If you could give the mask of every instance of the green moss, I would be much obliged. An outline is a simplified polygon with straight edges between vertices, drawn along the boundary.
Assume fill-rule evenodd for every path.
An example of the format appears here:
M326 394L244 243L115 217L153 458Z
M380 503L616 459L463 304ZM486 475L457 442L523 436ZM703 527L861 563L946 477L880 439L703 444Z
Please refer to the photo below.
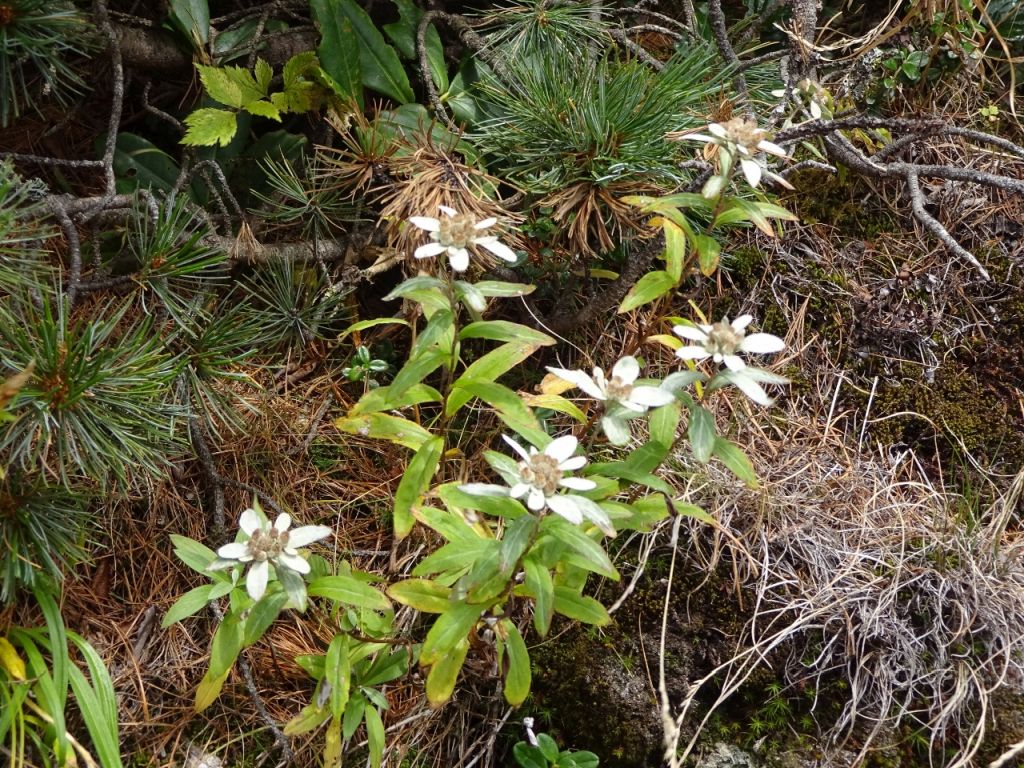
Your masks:
M822 223L835 229L835 235L869 240L883 233L898 230L900 226L880 203L879 196L856 174L839 172L838 176L809 168L796 174L790 179L798 191L783 200L783 204L795 213L806 224ZM875 201L874 205L870 205L865 201Z
M1019 467L1024 461L1024 447L1018 438L1023 428L1020 417L1009 409L1000 394L965 368L952 361L937 369L934 381L930 384L916 377L906 379L900 384L884 384L879 387L872 409L877 415L904 414L876 423L872 430L873 437L885 444L902 443L925 448L937 437L942 459L950 460L962 450L989 466L1004 465Z

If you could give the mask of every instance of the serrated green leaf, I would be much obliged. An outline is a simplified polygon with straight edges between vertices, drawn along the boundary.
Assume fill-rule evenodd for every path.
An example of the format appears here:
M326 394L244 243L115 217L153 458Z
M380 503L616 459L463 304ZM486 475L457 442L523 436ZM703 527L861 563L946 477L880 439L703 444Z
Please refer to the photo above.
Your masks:
M278 107L267 101L259 100L246 103L244 109L251 114L274 120L280 123L281 117Z
M258 100L266 95L266 91L260 87L253 75L247 69L237 66L215 67L198 64L196 66L205 90L212 99L228 107L239 108L252 101Z
M517 627L509 619L505 619L500 622L505 634L505 649L508 661L508 668L505 678L504 694L507 702L512 706L517 707L523 703L529 694L531 685L531 672L529 654L525 643Z
M362 81L365 86L391 98L400 104L413 103L415 99L408 77L394 48L388 44L367 13L352 0L331 0L332 10L338 9L347 17L359 41L358 49Z
M273 77L273 69L266 61L261 58L257 58L254 70L254 77L259 88L263 93L267 93Z
M225 147L231 142L237 131L237 115L233 112L212 108L202 108L185 117L184 121L188 128L181 141L184 145L193 146L211 146L215 144Z
M444 448L444 438L436 437L424 442L410 461L396 492L393 518L394 532L397 539L401 540L411 532L414 522L412 511L414 505L418 504L423 494L429 487L436 471Z
M630 311L653 301L667 294L673 290L677 282L668 272L659 270L647 273L632 287L624 298L618 309L619 314Z

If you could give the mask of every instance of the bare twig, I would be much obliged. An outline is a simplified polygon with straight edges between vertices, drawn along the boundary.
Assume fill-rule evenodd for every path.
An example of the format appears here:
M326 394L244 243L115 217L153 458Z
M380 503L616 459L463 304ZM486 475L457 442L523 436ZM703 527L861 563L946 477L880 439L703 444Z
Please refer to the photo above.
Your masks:
M985 280L990 280L990 275L976 257L960 245L938 220L931 216L926 209L922 192L920 188L917 172L908 170L905 177L908 194L914 214L924 227L934 235L952 252L972 265Z

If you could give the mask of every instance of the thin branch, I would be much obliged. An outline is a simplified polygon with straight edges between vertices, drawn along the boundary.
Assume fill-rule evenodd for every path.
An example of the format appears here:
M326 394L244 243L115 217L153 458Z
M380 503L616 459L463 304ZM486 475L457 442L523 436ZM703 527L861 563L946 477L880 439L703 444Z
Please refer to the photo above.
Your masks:
M732 78L739 97L739 102L747 112L751 112L751 103L748 85L744 76L739 69L742 63L739 59L728 38L728 29L722 5L720 0L708 0L708 16L715 41L721 54L729 68L735 71Z
M124 70L119 40L110 22L106 0L95 0L95 10L101 30L108 40L113 76L111 106L102 164L105 176L105 191L107 196L114 196L116 192L115 178L113 163L122 112L124 96Z
M945 227L926 210L923 195L919 183L918 174L913 171L908 171L905 177L909 196L914 214L924 227L934 235L952 252L972 265L986 281L991 279L987 271L975 256L961 246Z

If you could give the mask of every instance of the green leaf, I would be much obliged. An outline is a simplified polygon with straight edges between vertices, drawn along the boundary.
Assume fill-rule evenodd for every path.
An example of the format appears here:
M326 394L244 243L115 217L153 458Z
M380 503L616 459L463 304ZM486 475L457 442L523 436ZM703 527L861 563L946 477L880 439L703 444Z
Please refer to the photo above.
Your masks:
M476 56L466 56L461 63L457 72L446 92L441 97L442 101L448 104L453 113L456 120L473 127L480 119L481 115L480 106L471 91L481 79L482 75L490 70Z
M694 247L697 252L699 266L702 274L706 276L712 275L717 268L720 260L721 247L717 240L707 235L701 234L696 234L694 238Z
M409 579L390 585L387 589L387 594L396 601L422 612L440 614L446 612L453 605L449 599L451 589L433 580L421 579Z
M187 592L178 599L167 612L161 622L161 627L166 628L196 613L208 604L210 592L214 585L203 585Z
M113 165L115 173L118 193L124 194L133 192L137 189L148 189L165 193L174 188L180 171L178 164L167 154L158 148L148 140L131 133L119 133L116 141Z
M339 634L334 636L329 646L325 659L325 674L324 679L331 685L329 700L331 713L334 718L340 720L348 703L351 680L351 668L349 654L349 637L343 634Z
M366 699L361 695L357 693L351 696L343 718L343 740L347 741L351 738L359 724L363 719L367 706Z
M356 103L359 109L363 109L362 74L360 65L359 44L352 21L343 14L338 0L309 0L314 21L321 35L321 39L317 49L317 54L323 69L329 76L340 92Z
M425 378L449 360L450 354L448 350L434 347L420 352L410 359L406 363L396 375L389 387L390 396L399 397L410 387L421 382Z
M557 763L559 756L559 750L556 742L552 737L545 733L537 734L538 747L546 759L553 764Z
M337 574L316 578L310 582L307 591L310 596L326 598L352 606L383 611L389 610L391 606L385 595L378 590L349 575L343 574Z
M201 543L187 537L175 534L170 535L176 556L186 565L193 570L204 575L209 575L206 569L217 557L216 553Z
M449 509L440 509L430 506L423 506L414 510L415 518L442 536L448 542L467 541L474 542L481 538L481 534L467 522L465 516L460 512L456 512ZM445 493L438 494L447 501ZM439 489L455 485L454 483L447 486L440 486Z
M365 709L365 718L370 759L371 768L380 768L385 746L385 730L381 716L375 707L370 706Z
M677 284L682 278L682 271L688 252L688 243L685 232L674 222L663 218L662 226L666 243L665 256L667 273Z
M263 59L258 57L255 64L254 71L254 76L258 87L263 94L267 93L273 77L273 68Z
M101 765L105 768L118 768L122 766L118 725L118 707L112 680L101 657L91 645L75 633L68 633L69 638L85 660L91 683L75 665L69 665L69 681Z
M472 398L472 393L465 389L458 389L459 383L478 381L494 381L534 353L538 349L538 344L511 342L502 345L486 354L469 365L457 381L448 399L446 410L447 415L453 415Z
M594 598L582 595L575 589L563 586L554 586L554 608L556 612L569 618L597 626L605 626L612 620L603 605Z
M447 654L440 658L432 665L428 674L425 688L428 701L432 706L439 706L450 699L469 648L469 643L467 639L463 639L452 648Z
M391 98L400 104L413 103L415 98L406 73L394 48L388 44L367 13L352 0L329 0L331 11L343 13L351 24L359 41L358 47L362 81L365 86Z
M427 634L420 653L420 663L425 666L430 665L451 654L458 644L465 642L469 633L475 626L483 612L487 610L487 606L454 603L435 622Z
M512 706L517 707L523 703L529 694L531 683L531 672L529 654L525 643L519 631L514 623L507 619L503 619L499 624L506 634L505 645L508 661L508 669L506 674L504 694L507 702Z
M509 575L516 566L530 544L537 529L538 521L534 515L529 514L519 517L508 524L501 541L499 567L501 573Z
M345 433L385 440L415 450L419 449L423 443L433 437L431 433L417 424L401 417L379 413L372 413L341 417L334 422L336 428Z
M231 142L237 131L237 117L236 113L225 110L210 108L203 108L196 111L187 116L184 121L188 128L180 143L192 146L209 146L217 144L224 148Z
M199 74L203 87L210 98L226 106L240 109L247 100L243 93L243 84L239 82L229 74L228 68L221 68L197 64L196 68ZM257 92L254 98L258 98L262 95Z
M440 402L442 398L440 393L434 388L424 384L418 384L410 387L403 392L400 397L395 397L388 386L370 390L364 394L350 411L350 416L398 409L427 402Z
M194 709L197 713L201 713L217 700L228 675L228 671L218 676L211 675L210 671L208 670L197 687L194 702Z
M524 507L518 500L505 496L490 496L471 494L459 490L457 482L440 486L437 489L438 494L448 505L465 509L471 509L483 512L488 515L513 519L520 517L527 513Z
M513 754L516 764L520 768L549 768L549 762L544 756L540 749L531 745L526 742L519 742L513 746Z
M419 61L416 39L419 25L424 12L410 0L394 0L399 9L400 21L382 26L384 31L405 58L415 62ZM425 30L424 42L432 79L439 93L445 93L449 86L443 48L438 32L433 24L429 24Z
M444 448L444 437L436 437L428 440L418 449L407 467L396 492L393 518L394 530L397 539L401 540L411 532L414 522L412 511L414 505L419 503L423 494L430 486Z
M285 590L267 592L249 611L244 622L243 647L247 647L258 641L276 619L288 601L289 596Z
M281 123L281 117L279 109L268 101L258 100L246 103L244 109L251 114L271 119Z
M750 487L756 489L759 485L756 473L749 459L741 449L726 439L717 436L714 443L713 451L715 456L719 458L734 475Z
M629 290L618 309L619 314L638 308L667 294L675 288L677 281L666 271L654 271L646 274Z
M207 0L170 0L169 19L174 27L187 37L194 49L203 49L209 43L210 15Z
M465 374L455 385L449 398L449 406L458 393L461 400L461 392L467 392L491 406L503 422L517 433L528 439L533 444L542 447L550 442L550 436L545 432L534 414L514 391L500 384L485 380L466 380Z
M688 433L692 451L694 456L699 462L704 463L709 461L716 444L717 434L713 415L703 407L695 404L690 410Z
M677 401L650 411L648 426L651 441L665 446L672 446L674 442L680 419L681 408ZM664 460L664 455L659 461Z
M542 526L545 536L564 546L580 558L574 562L581 567L617 581L619 575L603 547L584 533L580 527L569 522L560 517L549 516L544 519Z
M236 616L228 615L219 625L214 635L211 647L209 666L209 674L214 677L226 675L230 670L243 646L243 628L241 620Z
M459 334L459 339L481 338L505 342L528 342L543 346L549 346L557 343L551 336L518 323L500 320L485 320L471 323L463 328Z
M548 633L554 612L554 586L549 570L530 556L524 559L525 587L535 600L534 615L534 625L539 635L544 638Z
M528 295L536 290L536 286L529 284L522 284L499 281L485 281L475 283L476 289L485 296L490 297L518 297Z

